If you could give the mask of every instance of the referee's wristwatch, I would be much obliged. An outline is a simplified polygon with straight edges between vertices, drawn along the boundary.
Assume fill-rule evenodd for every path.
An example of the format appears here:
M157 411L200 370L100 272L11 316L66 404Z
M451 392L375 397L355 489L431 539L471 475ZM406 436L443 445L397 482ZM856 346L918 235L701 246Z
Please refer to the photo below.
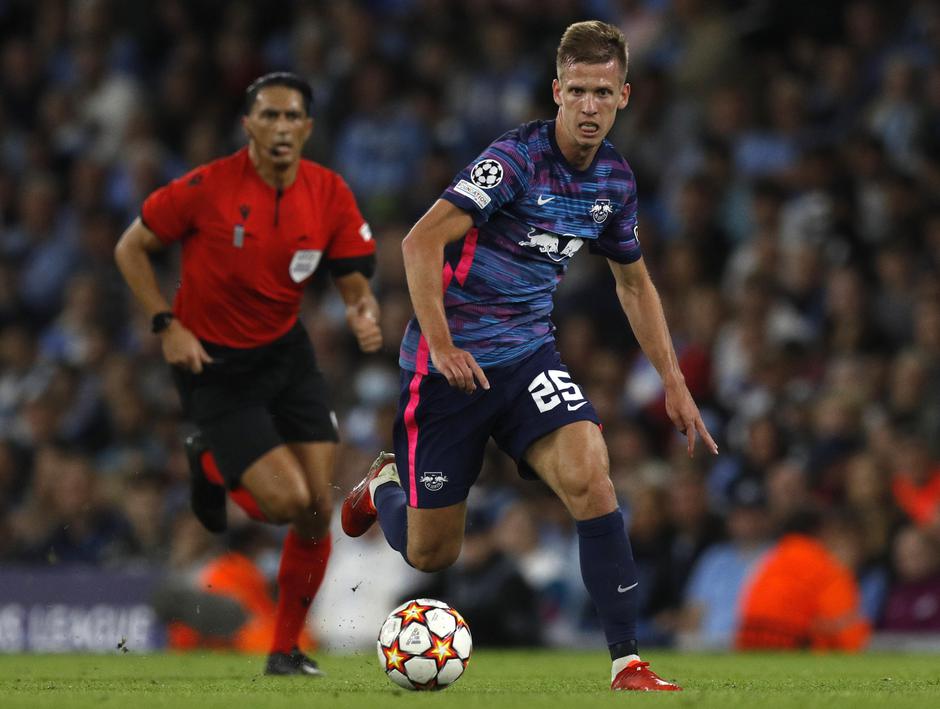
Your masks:
M169 326L175 317L171 311L163 311L155 314L152 319L151 330L153 334L159 334L165 331Z

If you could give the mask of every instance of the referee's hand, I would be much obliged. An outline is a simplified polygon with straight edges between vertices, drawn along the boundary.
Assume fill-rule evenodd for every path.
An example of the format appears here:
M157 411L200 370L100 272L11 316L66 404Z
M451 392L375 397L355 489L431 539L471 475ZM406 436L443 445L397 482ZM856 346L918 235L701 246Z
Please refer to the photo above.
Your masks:
M183 368L197 374L202 372L204 365L212 363L212 359L203 347L201 343L195 335L174 319L162 334L162 349L165 360L171 365Z
M374 298L366 297L353 304L347 306L347 322L357 341L360 348L363 352L370 353L378 351L383 343L383 336L378 322L379 316L378 305Z

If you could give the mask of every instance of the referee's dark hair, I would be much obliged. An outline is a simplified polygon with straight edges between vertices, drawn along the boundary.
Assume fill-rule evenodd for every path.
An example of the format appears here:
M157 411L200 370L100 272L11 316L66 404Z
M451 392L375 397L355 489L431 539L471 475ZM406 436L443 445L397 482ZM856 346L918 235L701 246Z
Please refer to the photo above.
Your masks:
M270 86L284 86L297 91L302 95L308 116L312 116L313 100L313 93L310 84L298 75L291 72L278 71L266 74L258 78L247 87L245 94L244 112L246 116L251 110L257 98L258 93L263 89Z

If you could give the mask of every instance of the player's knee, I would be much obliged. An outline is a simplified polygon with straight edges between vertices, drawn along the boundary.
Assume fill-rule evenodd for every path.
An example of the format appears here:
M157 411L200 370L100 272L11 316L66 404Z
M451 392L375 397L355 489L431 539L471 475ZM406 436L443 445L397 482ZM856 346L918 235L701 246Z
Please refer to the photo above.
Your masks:
M308 491L301 486L280 491L275 494L269 496L265 505L265 510L274 523L283 524L296 521L305 516L310 505L310 496Z
M586 499L594 506L605 506L607 502L616 501L616 493L608 472L606 470L592 476L589 482L586 494Z
M428 549L408 550L408 561L415 568L424 572L434 572L441 571L453 565L456 561L459 555L460 550L447 547L437 547L439 548Z
M447 569L456 561L455 557L447 557L435 554L422 553L415 555L409 554L408 560L412 566L420 571L430 573L441 571Z
M579 470L565 476L563 480L563 493L567 506L576 516L580 516L598 508L605 508L615 503L616 498L614 488L609 476L608 466L605 457L591 462Z
M332 516L332 508L331 501L314 495L305 511L305 517L309 523L319 528L328 529Z

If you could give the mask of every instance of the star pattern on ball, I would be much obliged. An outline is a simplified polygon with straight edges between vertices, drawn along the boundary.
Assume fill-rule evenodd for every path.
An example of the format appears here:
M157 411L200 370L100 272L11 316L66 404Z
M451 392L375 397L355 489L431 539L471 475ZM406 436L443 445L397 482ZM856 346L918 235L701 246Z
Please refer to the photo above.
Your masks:
M467 627L465 620L459 612L452 608L448 608L447 611L449 614L455 618L457 624L456 627L458 628L463 627Z
M403 626L413 621L424 623L426 620L425 615L429 609L429 607L413 602L396 614L403 619Z
M387 672L394 669L404 673L404 662L408 659L408 655L404 654L400 649L397 638L390 647L386 648L382 647L382 651L385 657L386 669Z
M441 638L432 634L432 647L422 655L435 660L439 671L446 663L450 659L456 658L457 654L452 645L452 637Z

